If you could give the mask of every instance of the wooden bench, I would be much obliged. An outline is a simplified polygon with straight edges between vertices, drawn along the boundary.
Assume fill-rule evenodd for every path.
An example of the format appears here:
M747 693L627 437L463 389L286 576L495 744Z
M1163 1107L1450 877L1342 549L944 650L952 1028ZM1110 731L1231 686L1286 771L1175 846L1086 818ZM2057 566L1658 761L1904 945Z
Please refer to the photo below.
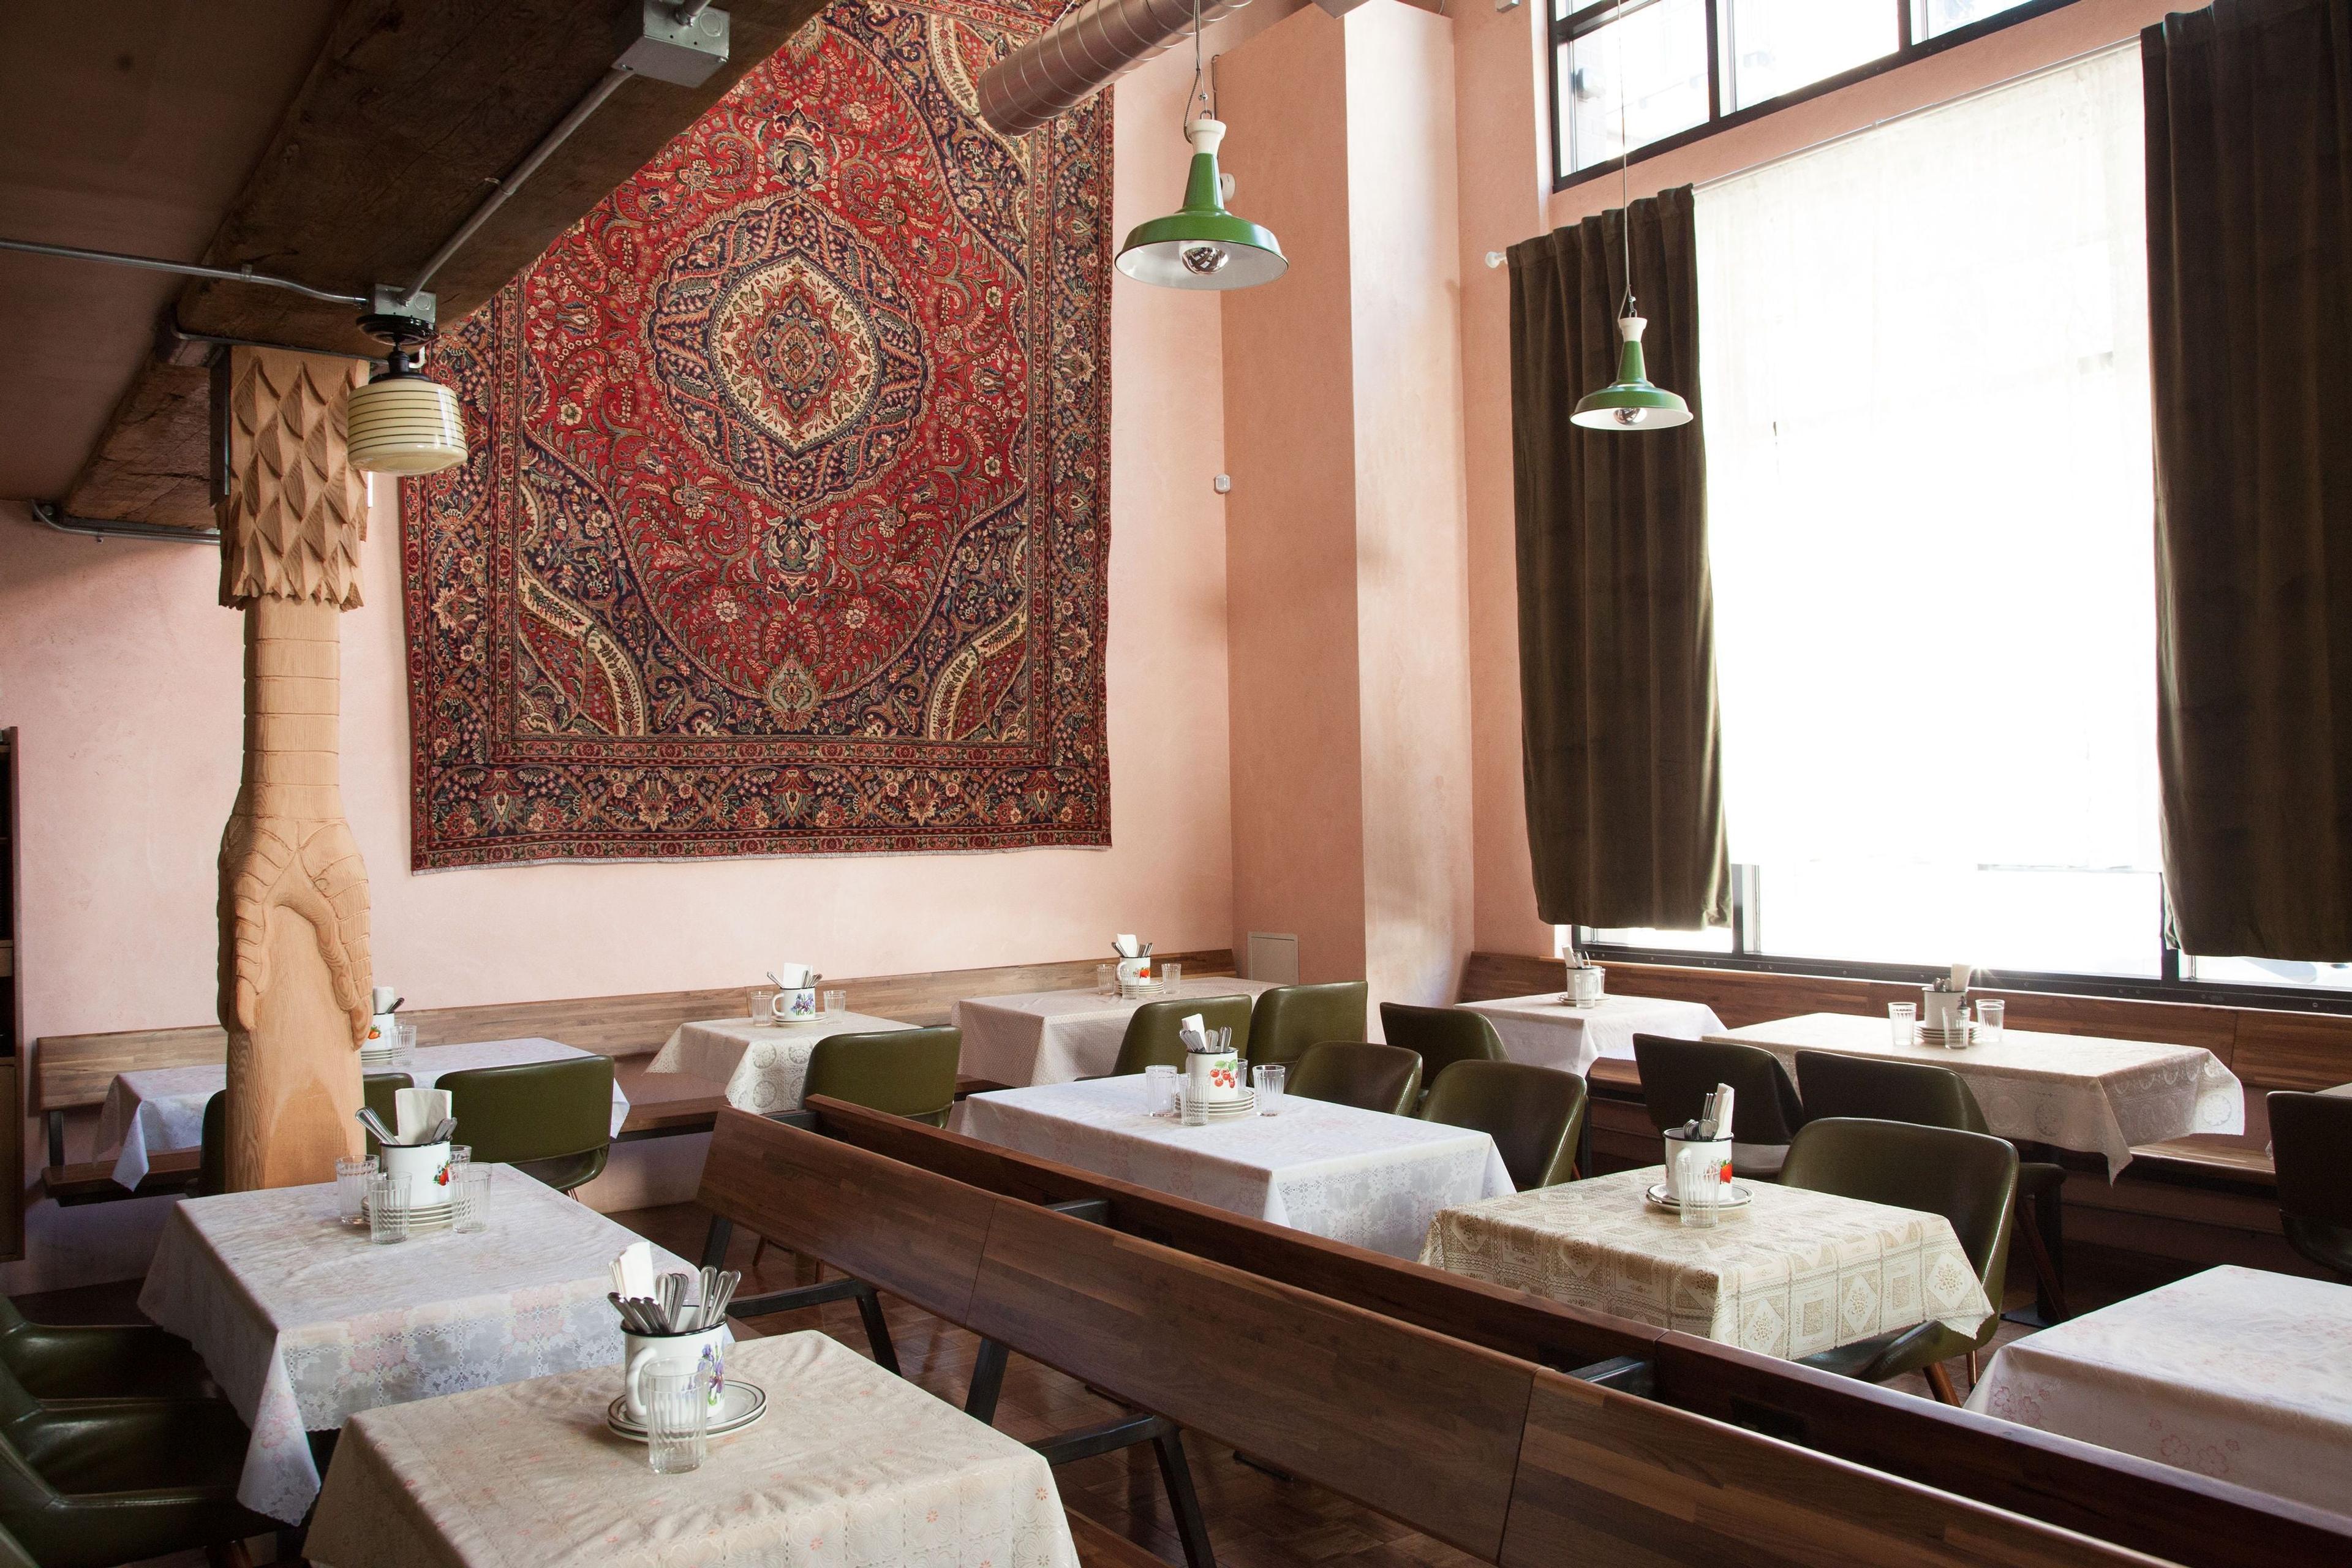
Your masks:
M709 1209L1114 1396L1498 1564L1929 1564L2179 1563L2207 1568L2342 1563L2352 1549L2352 1520L1698 1340L1559 1306L817 1098L793 1128L730 1110L719 1117L700 1199ZM1084 1205L1083 1220L1046 1205Z

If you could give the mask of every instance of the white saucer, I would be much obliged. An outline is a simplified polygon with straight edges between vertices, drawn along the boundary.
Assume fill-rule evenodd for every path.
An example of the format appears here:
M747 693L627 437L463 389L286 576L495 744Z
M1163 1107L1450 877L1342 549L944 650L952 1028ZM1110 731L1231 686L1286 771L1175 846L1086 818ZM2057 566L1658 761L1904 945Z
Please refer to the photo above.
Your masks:
M1752 1190L1736 1182L1727 1184L1727 1190L1717 1205L1718 1210L1743 1207L1753 1202ZM1672 1213L1679 1213L1680 1202L1669 1194L1664 1183L1652 1184L1645 1192L1645 1199L1654 1205Z
M1181 1097L1179 1108L1180 1116L1199 1113L1213 1121L1248 1117L1255 1113L1255 1089L1243 1089L1237 1098L1226 1100L1202 1102L1193 1100L1188 1096Z
M767 1412L767 1396L762 1389L743 1380L730 1377L725 1383L717 1406L711 1413L706 1436L712 1438L733 1435L756 1424ZM625 1395L616 1396L607 1408L606 1418L609 1429L628 1441L642 1443L648 1441L646 1429L627 1414Z

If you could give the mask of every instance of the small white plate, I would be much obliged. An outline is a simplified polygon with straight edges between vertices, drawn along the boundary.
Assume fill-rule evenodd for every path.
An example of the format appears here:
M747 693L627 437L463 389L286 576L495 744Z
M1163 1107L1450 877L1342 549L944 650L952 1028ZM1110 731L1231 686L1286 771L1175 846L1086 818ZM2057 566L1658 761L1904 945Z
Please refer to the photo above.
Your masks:
M765 1415L768 1399L762 1388L738 1378L729 1378L723 1387L717 1408L711 1414L706 1435L711 1438L730 1436L752 1426ZM627 1414L625 1394L614 1398L607 1409L607 1425L612 1431L630 1442L647 1442L646 1430Z
M1748 1188L1736 1182L1728 1184L1727 1194L1717 1204L1718 1210L1748 1206L1753 1200L1753 1192ZM1669 1194L1664 1183L1652 1184L1645 1192L1645 1199L1654 1205L1673 1213L1679 1213L1680 1202Z

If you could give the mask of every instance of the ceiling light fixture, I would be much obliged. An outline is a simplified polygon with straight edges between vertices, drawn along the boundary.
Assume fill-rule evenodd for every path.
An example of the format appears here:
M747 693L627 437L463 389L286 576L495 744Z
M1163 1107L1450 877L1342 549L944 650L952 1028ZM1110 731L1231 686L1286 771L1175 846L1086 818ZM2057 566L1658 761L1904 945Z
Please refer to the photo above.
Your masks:
M349 462L362 470L399 475L435 473L465 461L467 450L466 429L454 390L416 372L410 354L435 335L430 321L399 314L372 314L359 319L362 329L391 347L384 371L350 393L346 419Z
M1232 189L1229 177L1220 175L1217 153L1227 127L1209 111L1190 119L1183 131L1193 150L1183 205L1175 214L1142 223L1129 233L1116 260L1121 273L1149 284L1189 289L1233 289L1271 281L1286 271L1287 260L1272 231L1234 215L1223 205ZM1185 111L1211 104L1203 90L1200 7L1193 0L1195 77Z
M1571 423L1582 427L1612 431L1665 429L1689 423L1693 416L1685 399L1649 382L1641 340L1646 325L1633 291L1630 245L1630 138L1627 132L1626 103L1630 95L1624 73L1622 36L1616 41L1621 149L1621 224L1624 287L1617 324L1622 342L1617 376L1614 382L1581 398L1571 414Z

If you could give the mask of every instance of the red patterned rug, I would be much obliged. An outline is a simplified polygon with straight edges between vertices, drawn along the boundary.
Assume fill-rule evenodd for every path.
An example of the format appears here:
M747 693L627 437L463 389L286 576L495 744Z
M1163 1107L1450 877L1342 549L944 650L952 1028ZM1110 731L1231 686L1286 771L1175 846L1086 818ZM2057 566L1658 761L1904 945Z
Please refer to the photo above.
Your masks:
M404 487L403 529L413 732L413 864L417 869L544 860L995 849L1110 842L1103 668L1107 607L1110 123L1107 100L1016 142L995 135L975 112L976 74L1061 7L1058 0L835 5L443 342L432 369L459 390L472 442L467 465Z

